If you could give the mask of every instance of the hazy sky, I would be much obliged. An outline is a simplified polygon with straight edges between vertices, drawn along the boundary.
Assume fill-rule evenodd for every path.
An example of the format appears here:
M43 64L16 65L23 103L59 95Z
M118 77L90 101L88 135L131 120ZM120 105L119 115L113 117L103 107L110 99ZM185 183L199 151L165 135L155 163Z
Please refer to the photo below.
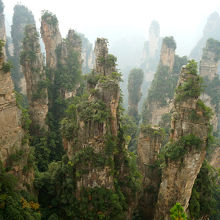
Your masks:
M42 10L46 9L56 14L59 21L61 31L64 37L70 27L84 34L92 43L98 37L105 37L109 39L110 43L118 39L125 37L141 37L147 39L149 26L152 20L157 20L160 24L161 32L161 36L169 36L173 35L177 43L177 53L184 55L188 55L190 51L194 46L197 41L202 35L202 30L205 24L206 20L210 13L216 11L220 13L220 0L201 0L199 1L187 0L110 0L39 0L3 0L5 7L7 23L10 24L11 22L10 18L13 12L13 6L17 3L21 3L27 6L34 14L39 27L40 14Z

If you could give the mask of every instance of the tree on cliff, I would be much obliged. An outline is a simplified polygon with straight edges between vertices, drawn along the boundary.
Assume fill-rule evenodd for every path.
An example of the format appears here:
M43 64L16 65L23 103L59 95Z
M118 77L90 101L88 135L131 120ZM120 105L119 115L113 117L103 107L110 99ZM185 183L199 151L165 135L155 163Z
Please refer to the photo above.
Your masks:
M187 220L187 217L185 213L183 208L180 203L177 202L170 210L171 215L170 216L172 220Z

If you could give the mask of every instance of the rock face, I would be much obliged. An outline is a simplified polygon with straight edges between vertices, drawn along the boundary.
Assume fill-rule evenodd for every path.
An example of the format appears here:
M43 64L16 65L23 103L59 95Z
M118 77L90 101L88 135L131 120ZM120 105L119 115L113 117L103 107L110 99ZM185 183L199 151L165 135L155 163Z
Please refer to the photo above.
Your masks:
M205 46L206 42L209 38L212 38L216 40L220 40L220 17L218 13L216 11L209 16L205 27L203 31L203 36L199 41L195 47L191 52L189 57L194 59L198 61L201 59L203 51L202 51Z
M82 61L83 59L82 68L82 72L84 73L88 73L93 69L94 65L95 57L94 58L95 54L94 56L93 46L89 41L84 35L80 35L80 36L82 43Z
M129 75L128 84L128 91L129 95L128 100L129 107L128 108L128 115L131 116L138 124L139 119L138 110L138 104L140 100L142 95L141 91L141 87L143 80L144 73L143 72L141 69L132 69Z
M4 10L4 6L1 0L0 3L0 39L3 40L4 43L6 43L6 36L5 23ZM6 56L6 52L4 46L2 49L4 56Z
M14 8L13 23L11 29L11 33L13 45L14 50L13 55L12 63L14 68L12 70L12 78L15 86L15 90L21 92L22 94L26 94L26 83L24 75L22 72L22 69L20 65L20 55L22 48L22 43L24 35L25 26L29 24L35 24L35 21L32 12L28 10L25 6L17 4Z
M30 150L25 137L25 133L21 126L22 126L21 112L17 106L16 101L13 84L10 73L10 69L6 68L8 63L5 63L5 56L3 48L1 44L0 57L0 162L2 162L4 167L8 167L13 174L18 178L18 188L25 188L25 184L32 184L33 176L33 172L32 168L25 170L24 168L27 164L29 156ZM5 32L1 32L1 36L5 36ZM1 20L0 22L3 26L5 22ZM5 39L4 37L1 41ZM0 4L2 4L1 0Z
M152 81L154 73L155 73L157 66L159 62L160 56L160 52L162 40L160 36L160 27L158 22L156 21L152 21L149 31L149 40L145 43L143 52L141 60L141 64L140 66L143 70L145 74L145 77L144 77L146 81Z
M21 56L21 63L23 72L25 76L26 84L27 88L26 88L31 120L32 120L32 130L36 130L42 129L47 130L46 120L46 116L48 111L48 95L46 85L46 73L44 67L44 61L43 56L40 49L39 38L35 25L28 25L25 29L23 44L23 50Z
M160 181L161 175L160 177L160 172L156 165L156 161L158 160L158 155L162 146L163 134L162 130L160 128L142 127L138 140L138 146L137 150L138 158L138 162L139 168L143 177L142 188L143 191L140 197L138 206L141 214L142 214L143 219L153 219L157 199L157 195L159 190Z
M183 66L177 86L174 105L172 112L171 128L170 143L164 147L165 153L165 166L162 171L162 180L159 191L157 204L154 219L157 220L161 219L168 220L170 215L170 210L175 203L178 202L183 206L185 211L187 209L191 195L192 188L195 180L199 172L205 157L209 125L209 114L202 101L198 99L200 94L201 84L198 77L195 72L197 67L195 65L193 72L190 66L195 64L189 63L185 68ZM193 94L184 93L184 90L190 83L197 91ZM181 145L184 152L178 155L178 148L180 151Z
M220 51L220 42L217 41L212 39L209 39L206 44L206 46L203 50L203 53L202 58L200 62L200 74L204 79L205 84L206 86L202 95L201 98L207 106L208 106L213 109L213 113L214 113L211 123L213 126L213 130L215 133L218 129L218 125L219 109L220 104L218 99L215 98L220 95L220 81L218 75L218 64L220 59L219 55L220 55L219 49Z
M48 67L52 69L56 69L57 65L57 62L56 49L61 43L62 42L62 38L59 30L57 17L51 13L46 11L43 15L41 19L41 35L43 39L45 45L46 53L46 62Z
M154 76L153 81L149 89L147 97L143 105L143 122L149 124L155 125L159 125L161 120L162 116L170 112L172 105L172 101L174 93L175 88L177 83L178 77L179 72L182 65L186 64L186 57L180 57L175 55L175 51L176 45L173 37L164 37L161 50L160 60L157 71Z

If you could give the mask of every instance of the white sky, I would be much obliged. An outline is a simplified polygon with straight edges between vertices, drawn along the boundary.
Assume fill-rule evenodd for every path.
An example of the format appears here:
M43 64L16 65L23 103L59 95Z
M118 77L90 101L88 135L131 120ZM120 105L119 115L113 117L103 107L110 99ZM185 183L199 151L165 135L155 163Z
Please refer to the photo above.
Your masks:
M40 15L42 10L46 9L56 14L58 18L62 34L65 36L69 28L74 29L84 34L91 42L95 41L96 37L106 37L111 42L124 37L135 37L135 36L147 38L149 26L152 20L157 20L160 24L161 32L161 36L169 36L173 35L177 43L177 53L184 55L188 55L191 50L202 35L202 30L205 24L207 18L212 12L216 11L220 13L220 0L142 0L58 0L3 0L5 7L5 11L7 23L10 24L14 5L19 2L26 6L32 11L39 26Z

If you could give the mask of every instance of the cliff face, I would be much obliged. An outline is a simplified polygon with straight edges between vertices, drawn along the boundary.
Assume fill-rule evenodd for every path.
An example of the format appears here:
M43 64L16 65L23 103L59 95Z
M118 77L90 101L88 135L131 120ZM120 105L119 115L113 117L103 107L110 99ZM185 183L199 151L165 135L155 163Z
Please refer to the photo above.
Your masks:
M162 219L166 220L169 219L171 207L178 201L184 208L185 211L188 206L191 195L192 187L201 167L205 157L209 127L210 109L203 104L201 100L198 99L201 89L201 83L198 76L196 74L196 63L190 62L187 66L182 68L176 91L174 106L172 110L171 129L170 142L163 149L165 157L165 166L162 171L162 180L159 191L155 215L154 219L156 220ZM191 85L195 88L194 93L186 92L186 88L192 88Z
M141 60L141 64L140 67L144 70L145 76L146 77L144 77L146 81L152 81L154 73L155 73L160 57L160 53L161 45L162 41L160 35L160 27L157 21L152 21L151 25L149 29L149 39L145 44Z
M141 91L141 87L143 80L144 73L143 72L141 69L132 69L129 75L128 84L128 94L129 92L128 102L129 106L128 107L128 115L132 117L137 124L139 120L138 109L138 104L140 100L142 95Z
M218 129L218 124L219 110L220 100L217 98L220 94L220 81L218 75L218 65L220 58L220 42L216 41L212 39L209 39L206 44L206 46L203 50L203 53L202 58L200 62L200 74L204 79L205 84L206 86L204 90L205 90L201 97L205 104L210 107L214 110L214 114L211 123L213 126L213 130L216 132Z
M46 53L46 62L48 67L52 69L56 69L57 63L56 48L61 44L62 40L58 25L58 21L55 15L52 14L46 11L43 15L41 19L41 35L43 39L45 45Z
M39 37L35 26L31 25L27 25L25 29L23 44L23 50L21 56L21 63L23 72L25 76L26 83L27 89L26 87L28 101L29 105L30 116L32 121L32 128L36 132L36 129L43 129L47 130L46 120L46 116L48 111L48 95L46 86L46 74L44 68L44 61L43 56L41 53L39 41Z
M159 189L160 179L161 181L160 171L156 165L158 159L158 155L160 151L162 145L163 137L163 131L159 128L154 128L143 126L140 133L138 140L138 146L137 150L138 158L138 162L139 168L143 177L142 188L142 194L141 194L138 206L143 219L153 219L157 197Z
M3 40L4 43L6 43L6 36L5 23L4 10L4 6L1 0L0 5L0 39ZM4 48L3 46L2 51L4 55L5 57L6 55L5 46Z
M208 17L206 25L204 28L203 32L203 36L199 41L195 47L191 52L189 57L194 59L198 61L201 59L203 51L202 51L206 44L206 41L210 38L212 38L216 40L220 40L220 17L218 13L216 12L214 12Z
M28 162L30 150L27 141L24 130L22 128L22 123L21 123L23 119L20 111L16 103L16 101L13 84L10 73L10 69L5 61L5 55L2 49L4 45L1 38L0 59L0 160L3 164L3 166L9 168L10 172L14 174L18 179L18 188L25 188L25 184L32 184L33 176L33 171L31 167L28 167L31 169L24 169ZM1 25L5 22L0 21ZM6 33L0 33L4 36Z
M93 47L92 45L86 37L82 35L80 35L80 36L82 43L82 61L83 59L82 68L82 72L84 73L88 73L93 69L94 65L94 56L95 56L94 54Z
M143 105L143 122L149 124L155 125L159 125L161 120L162 116L170 112L172 105L172 101L174 93L178 78L178 76L181 66L186 63L186 57L179 57L175 55L175 51L176 45L173 37L164 37L161 50L160 61L152 83L149 89L147 97Z
M22 42L24 35L25 26L31 24L35 24L35 21L31 11L28 10L25 6L21 5L16 5L14 8L13 23L11 29L11 33L14 50L13 52L13 56L12 63L14 67L12 70L12 78L15 86L15 90L21 92L22 94L26 94L26 83L24 75L22 72L22 69L20 65L20 55L22 48Z

